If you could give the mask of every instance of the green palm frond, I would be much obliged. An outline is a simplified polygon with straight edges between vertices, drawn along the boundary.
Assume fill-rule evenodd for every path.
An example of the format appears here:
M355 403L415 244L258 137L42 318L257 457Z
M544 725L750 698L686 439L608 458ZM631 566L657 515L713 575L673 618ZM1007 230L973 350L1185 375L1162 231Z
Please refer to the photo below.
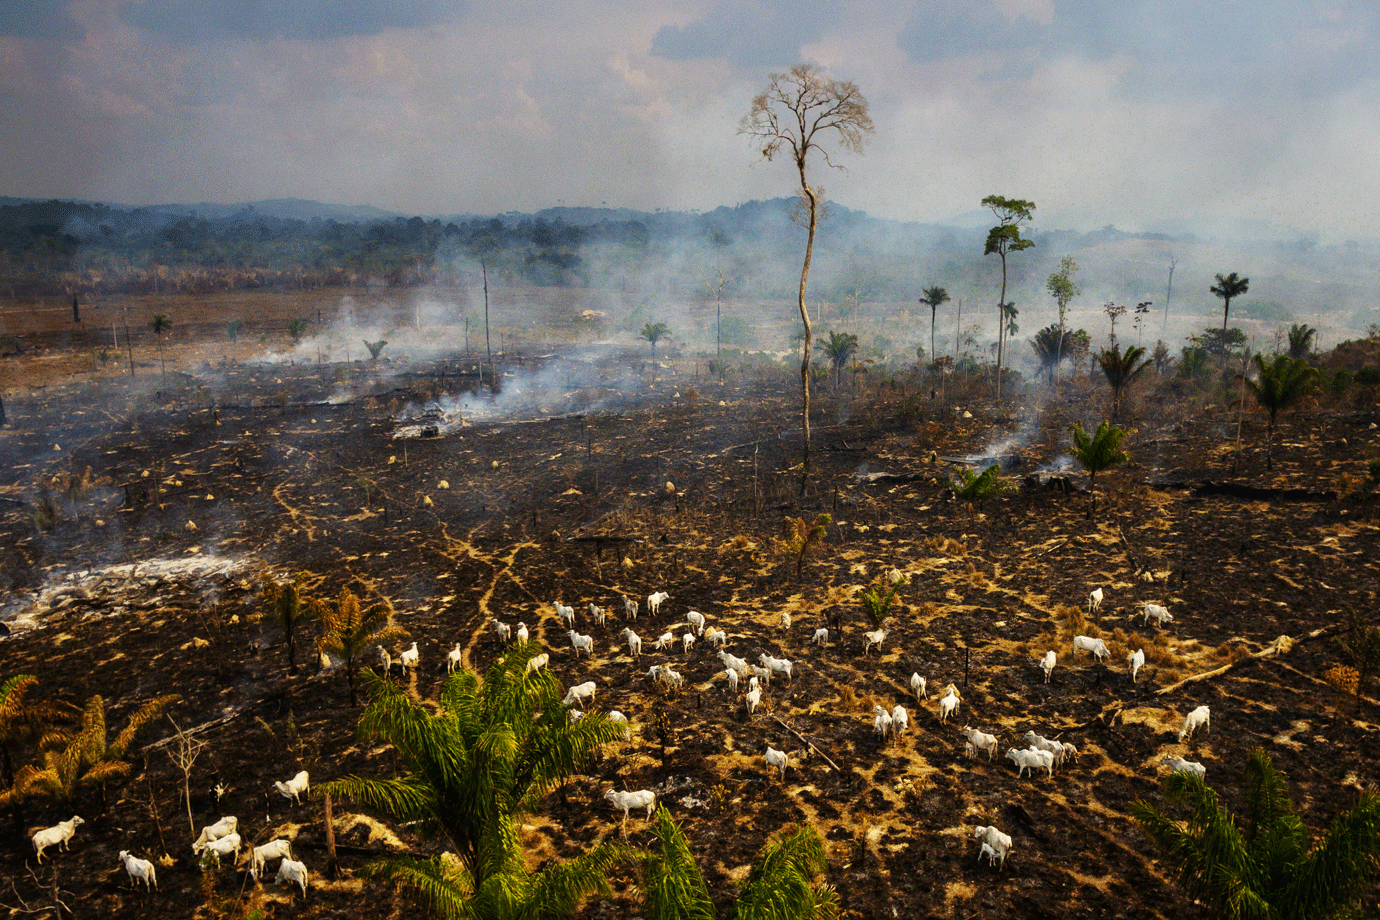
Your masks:
M360 871L364 878L393 885L414 897L435 915L450 920L476 920L480 916L475 910L471 899L474 890L473 881L464 868L443 858L423 859L407 856L393 856L367 864Z
M1336 818L1321 842L1295 870L1287 887L1275 903L1279 917L1289 920L1336 916L1352 905L1368 888L1380 857L1380 796L1373 791L1363 793L1356 805Z
M424 824L434 820L438 802L432 789L410 777L391 780L376 780L351 775L320 784L317 791L388 816L401 823L415 822Z
M1368 888L1380 854L1380 796L1373 792L1364 793L1355 807L1336 818L1322 842L1310 850L1307 830L1285 799L1284 781L1262 750L1252 751L1246 769L1247 829L1244 835L1202 778L1177 770L1165 782L1166 799L1188 809L1188 819L1181 824L1140 800L1131 805L1131 816L1159 847L1167 867L1189 896L1205 903L1214 915L1233 920L1311 920L1344 916Z
M665 807L659 805L650 832L660 844L659 849L646 854L642 861L642 874L647 920L716 920L716 913L703 875L691 852L681 827L673 821Z
M609 895L608 874L618 865L635 861L635 852L618 844L606 842L572 859L556 864L532 877L528 887L526 904L515 916L521 920L555 920L572 917L582 901L593 895Z
M960 470L958 479L949 479L948 484L958 498L966 503L971 519L975 519L976 512L986 500L1011 491L1013 486L1001 476L1000 464L993 464L978 474L970 470Z
M733 914L734 920L816 920L827 920L837 916L838 905L835 893L827 886L815 886L812 879L828 867L822 841L812 827L806 826L768 843L763 849L745 882Z

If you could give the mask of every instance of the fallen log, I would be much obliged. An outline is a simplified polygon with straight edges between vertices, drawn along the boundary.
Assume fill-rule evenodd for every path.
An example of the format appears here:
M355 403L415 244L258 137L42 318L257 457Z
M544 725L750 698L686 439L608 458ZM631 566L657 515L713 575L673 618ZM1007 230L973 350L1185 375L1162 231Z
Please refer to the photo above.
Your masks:
M811 750L816 753L838 772L842 773L841 769L820 749L801 734L778 717L772 716L773 720L790 732Z
M1211 679L1226 674L1237 667L1250 662L1285 655L1301 643L1314 640L1332 631L1333 626L1326 626L1306 634L1294 640L1283 634L1266 648L1218 668L1188 677L1155 691L1155 695L1160 696L1170 693L1186 685Z

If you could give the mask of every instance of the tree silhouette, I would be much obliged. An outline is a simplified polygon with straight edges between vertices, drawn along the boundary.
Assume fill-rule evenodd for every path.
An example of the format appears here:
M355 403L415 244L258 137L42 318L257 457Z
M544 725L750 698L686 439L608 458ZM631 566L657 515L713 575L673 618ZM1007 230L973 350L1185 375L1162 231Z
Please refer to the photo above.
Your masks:
M1151 360L1145 358L1145 348L1138 346L1129 346L1123 354L1119 345L1113 345L1111 350L1101 349L1098 355L1098 362L1113 392L1113 420L1118 419L1123 395L1130 384L1140 377L1152 364Z
M999 313L996 378L996 398L1000 400L1001 386L1001 372L1008 319L1008 305L1006 300L1007 280L1007 253L1025 250L1035 245L1032 239L1020 237L1020 225L1033 219L1034 202L994 195L989 195L982 200L981 206L992 210L1000 222L990 230L985 244L984 255L998 254L1000 258L1002 269L1002 285L998 303Z
M370 354L370 360L377 360L380 356L382 351L388 343L387 340L379 340L371 342L367 340L362 340Z
M308 330L309 322L304 318L298 317L289 321L287 331L294 344L299 344L301 340Z
M1317 333L1316 329L1305 324L1292 324L1288 332L1288 354L1290 358L1299 359L1305 359L1312 353L1314 340Z
M1029 340L1040 364L1040 369L1046 376L1048 384L1053 385L1055 372L1064 357L1077 354L1080 338L1086 343L1087 334L1081 330L1073 332L1062 329L1058 324L1052 324L1037 332L1035 336Z
M228 336L232 342L237 342L238 336L244 331L245 325L242 320L237 319L228 322L226 326L226 331Z
M356 686L359 655L371 645L388 641L407 635L406 631L389 623L394 610L386 600L361 609L360 600L347 588L342 588L336 600L313 603L313 612L322 622L323 634L318 641L319 649L342 659L346 671L351 707L358 705Z
M161 375L165 382L166 376L166 368L163 344L163 334L171 330L173 325L171 319L165 314L159 313L153 315L150 320L149 325L155 334L160 356Z
M373 779L350 776L320 785L320 790L413 826L422 837L434 840L457 857L386 856L365 868L366 877L386 881L416 895L439 916L461 918L516 918L569 917L585 895L607 891L606 872L630 854L616 845L604 843L571 860L534 872L528 866L515 821L533 810L548 793L578 771L605 744L621 736L621 727L596 710L572 723L560 680L546 669L527 670L527 662L541 651L533 642L511 645L481 680L466 668L445 680L438 706L418 702L404 689L370 672L364 678L372 699L358 723L360 737L391 744L405 771L397 778Z
M652 360L655 361L655 351L657 343L659 340L669 335L669 329L665 323L661 322L645 324L643 329L639 337L645 339L650 343L652 356Z
M295 658L296 643L295 634L297 627L312 618L316 608L304 597L303 584L307 573L299 573L293 580L280 583L266 579L263 588L264 599L269 606L268 620L284 632L286 645L290 676L298 673Z
M1076 461L1088 472L1090 480L1090 501L1089 516L1095 513L1096 503L1095 480L1097 474L1120 465L1130 458L1122 448L1122 443L1131 431L1115 427L1105 419L1091 436L1077 421L1070 428L1074 442L1071 452Z
M1189 897L1206 905L1211 915L1229 920L1319 920L1347 916L1368 889L1380 852L1380 796L1372 789L1362 793L1354 807L1337 815L1323 838L1314 844L1303 821L1292 811L1283 777L1263 750L1256 748L1249 754L1244 773L1246 810L1239 821L1222 807L1215 792L1199 777L1186 771L1173 771L1163 783L1167 801L1188 807L1188 821L1180 823L1141 800L1131 804L1130 815L1157 845L1170 871Z
M941 286L933 286L923 290L923 295L918 299L919 303L929 306L931 310L931 347L930 351L931 361L935 361L938 357L935 344L935 331L937 311L938 306L950 301L950 296L945 288Z
M767 89L753 99L748 113L741 121L739 131L761 145L761 155L769 161L782 150L788 151L797 171L807 222L807 240L798 289L798 307L805 332L801 372L803 453L800 494L804 496L810 472L810 361L813 338L811 323L805 297L823 190L809 184L807 169L811 152L817 152L827 165L836 168L823 141L830 136L846 149L861 154L865 136L874 131L867 101L853 82L833 80L816 66L800 63L783 73L770 74Z
M1222 334L1226 333L1229 310L1231 300L1246 293L1249 288L1249 279L1240 277L1237 272L1232 272L1224 277L1221 273L1215 275L1216 283L1210 287L1210 292L1222 299L1224 304L1224 315L1222 327Z
M859 345L857 336L852 333L842 333L831 331L828 339L824 344L823 350L833 369L835 378L835 393L839 387L842 369L846 366L851 357L857 352Z
M23 746L37 743L50 734L55 727L70 724L80 715L81 710L67 703L54 701L29 702L26 697L38 684L38 678L28 674L17 674L0 684L0 783L0 807L9 807L17 835L23 836L24 823L20 805L21 796L15 790L16 776ZM56 740L61 735L52 735L50 740Z
M1318 371L1302 359L1296 359L1284 354L1276 355L1268 362L1258 353L1252 356L1258 372L1258 379L1247 378L1245 382L1258 404L1268 412L1269 418L1267 429L1267 470L1272 470L1272 446L1278 414L1294 406L1308 395L1313 389L1319 376Z
M980 473L976 473L971 470L959 470L959 479L951 479L948 484L958 498L965 502L969 515L970 523L975 522L976 515L985 501L1010 490L1012 484L1002 479L1000 465L992 464Z

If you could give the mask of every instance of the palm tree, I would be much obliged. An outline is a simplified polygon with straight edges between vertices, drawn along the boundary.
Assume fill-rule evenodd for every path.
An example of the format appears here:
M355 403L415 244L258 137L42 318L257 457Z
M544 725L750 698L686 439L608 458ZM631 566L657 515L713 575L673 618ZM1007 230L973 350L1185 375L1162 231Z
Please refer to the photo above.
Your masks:
M279 583L269 580L265 581L263 589L264 598L269 606L268 620L282 630L285 635L290 676L298 673L295 661L295 629L312 617L315 607L304 597L303 584L307 574L303 571L292 580Z
M1123 394L1132 382L1144 374L1153 361L1145 358L1145 348L1138 346L1129 346L1125 352L1121 352L1119 345L1114 345L1111 350L1101 349L1098 355L1098 362L1113 391L1113 419L1118 418Z
M1240 277L1235 271L1224 277L1221 273L1216 275L1216 284L1210 287L1210 292L1222 299L1224 303L1224 316L1222 328L1222 334L1226 334L1229 307L1231 300L1246 293L1249 288L1249 279Z
M1288 334L1289 351L1288 356L1295 359L1305 359L1311 354L1315 337L1317 333L1316 329L1305 324L1291 324Z
M362 609L358 598L347 588L342 588L338 600L315 603L313 612L322 621L323 635L318 641L319 650L337 655L343 660L349 688L351 707L358 705L356 680L359 655L372 644L384 642L407 635L405 629L389 624L394 610L386 600Z
M665 323L661 322L645 324L643 329L639 336L650 343L652 356L652 360L655 361L655 350L657 343L660 339L669 335L669 329Z
M859 346L857 335L852 333L842 333L830 331L828 341L823 343L823 350L835 373L835 393L839 387L842 369L846 366L849 360L856 352Z
M1280 354L1267 363L1259 353L1252 356L1258 372L1258 380L1246 379L1245 384L1251 391L1259 405L1269 413L1267 432L1267 470L1272 470L1272 445L1278 414L1298 403L1312 391L1319 375L1317 370L1309 365L1307 361Z
M885 575L881 575L875 580L875 584L862 591L861 598L865 613L874 628L881 628L889 613L900 590L909 583L903 576L892 580Z
M45 738L52 744L61 735L51 734L55 727L74 721L81 711L76 707L66 703L53 701L27 702L25 697L38 685L38 678L28 674L17 674L0 684L0 782L4 783L0 791L0 807L9 806L16 831L22 834L24 828L19 795L14 791L21 746L36 743Z
M1012 484L1002 479L1000 465L994 463L979 474L969 470L960 470L960 480L950 480L949 485L957 497L965 502L969 513L970 523L975 521L976 514L986 500L1010 490Z
M813 879L827 867L822 839L807 825L766 844L741 889L730 915L737 920L825 920L838 916L837 895L829 885L816 885ZM681 827L672 820L664 807L659 807L651 833L659 843L659 851L647 854L642 861L644 916L651 920L715 920L716 915L701 871L695 862Z
M1283 776L1259 747L1249 754L1245 768L1246 812L1240 826L1203 779L1186 771L1174 771L1165 781L1165 797L1171 802L1189 807L1187 823L1177 822L1141 800L1131 804L1131 816L1161 849L1164 860L1189 897L1206 905L1212 915L1233 920L1321 920L1348 915L1370 886L1380 852L1380 797L1373 789L1362 793L1355 806L1337 816L1320 842L1312 842L1306 826L1291 810Z
M104 699L100 695L92 696L82 713L80 730L47 747L42 753L42 766L27 765L15 776L14 791L21 796L49 796L69 804L81 786L100 784L104 803L104 785L107 780L126 775L131 767L125 758L137 732L160 716L167 707L181 698L175 694L154 698L139 708L113 742L108 742Z
M931 310L931 347L930 351L931 361L937 360L938 356L935 349L935 331L937 307L947 302L951 299L946 289L941 286L934 286L924 289L923 294L918 300L918 302L929 306Z
M1095 477L1099 473L1123 464L1130 457L1122 448L1123 441L1131 432L1126 429L1121 429L1104 420L1093 435L1089 435L1079 422L1075 422L1070 428L1075 443L1071 451L1073 456L1088 473L1090 478L1090 499L1089 517L1095 512Z
M390 856L368 865L364 873L414 893L442 917L514 918L570 916L584 896L607 890L606 872L628 856L623 847L602 844L576 858L536 873L529 869L515 824L604 745L620 736L621 727L594 711L572 724L560 681L546 669L527 670L527 662L541 651L534 643L518 643L491 666L483 682L468 668L455 672L443 686L438 707L416 701L407 691L369 671L364 677L372 699L359 722L359 737L391 744L404 767L404 775L388 780L351 776L321 785L321 791L405 822L459 858Z
M1058 324L1052 324L1038 331L1029 341L1040 363L1040 370L1046 374L1048 384L1053 387L1054 375L1063 358L1074 354L1077 334L1061 328Z
M149 325L156 335L160 356L161 372L165 382L166 374L166 368L163 347L163 334L171 330L173 324L169 317L165 314L158 313L153 315L150 320Z

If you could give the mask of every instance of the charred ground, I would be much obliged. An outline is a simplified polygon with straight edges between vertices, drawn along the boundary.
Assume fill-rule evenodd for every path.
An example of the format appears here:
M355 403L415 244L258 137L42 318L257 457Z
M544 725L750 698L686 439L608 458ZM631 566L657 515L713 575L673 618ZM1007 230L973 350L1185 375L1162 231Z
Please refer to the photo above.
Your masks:
M502 362L505 387L541 371L571 385L494 421L472 421L431 439L394 436L432 400L474 389L478 365L460 359L260 367L182 354L170 379L145 366L132 381L109 368L72 377L67 344L37 332L24 356L6 359L30 390L7 402L0 526L11 635L0 641L0 675L37 674L41 695L81 703L101 693L113 732L142 701L167 692L182 696L172 715L210 744L194 769L196 825L236 813L247 841L292 833L311 868L324 867L321 799L291 809L271 785L305 767L315 782L350 773L382 775L398 767L389 751L357 742L342 673L317 674L309 651L297 676L287 676L281 634L261 621L260 581L302 571L319 597L346 587L390 602L420 648L423 667L407 679L417 696L434 700L453 644L481 671L501 652L489 617L529 623L565 684L598 680L600 706L627 712L637 728L522 826L534 861L565 857L620 830L600 792L653 787L684 826L721 904L769 835L796 821L811 821L830 844L830 877L851 917L960 916L993 909L1017 916L1198 916L1158 869L1148 842L1125 818L1131 800L1159 801L1160 758L1168 752L1198 758L1232 805L1247 751L1262 745L1285 771L1308 824L1319 829L1374 776L1375 704L1351 711L1322 676L1343 657L1326 635L1159 696L1159 689L1376 606L1378 531L1368 507L1335 494L1375 456L1374 401L1315 404L1285 419L1271 475L1264 471L1263 420L1247 415L1238 459L1230 409L1147 389L1129 415L1131 462L1099 483L1099 514L1087 516L1087 495L1027 486L991 502L974 521L939 482L952 464L1015 436L1021 445L1001 455L1014 482L1060 460L1071 420L1098 421L1102 401L1083 378L1052 399L1035 388L1003 408L953 392L945 405L901 381L853 395L822 394L810 491L798 499L797 396L789 369L743 370L718 383L689 360L647 365L645 353L610 349L593 358L553 348ZM81 792L73 808L89 822L49 869L7 821L0 836L4 907L51 903L54 879L68 904L99 916L291 915L361 917L410 910L350 877L371 851L427 845L336 805L344 877L319 880L305 903L226 870L208 887L192 861L179 777L163 748L172 730L165 720L139 738L129 779ZM754 719L724 687L717 659L702 645L687 654L647 653L639 668L614 641L624 623L590 624L583 607L669 590L661 615L635 624L647 644L695 608L729 631L737 655L782 654L797 663L793 683L772 682ZM1017 779L1008 761L963 760L961 724L996 733L1008 747L1029 728L1077 744L1081 758L1049 779ZM863 655L860 589L894 566L910 576L882 654ZM774 546L784 515L835 518L800 580ZM905 686L912 670L963 692L959 725L938 723L934 699L915 706ZM125 889L118 850L174 857L153 897ZM1016 839L1004 873L976 863L971 827L995 822ZM900 702L911 708L911 734L884 748L871 732L872 705ZM597 644L593 658L573 658L551 605L572 603ZM624 916L636 910L630 872L582 916ZM649 663L669 659L687 676L687 690L667 696L642 677ZM1113 653L1106 667L1070 655L1075 631L1103 636ZM1210 704L1212 731L1180 746L1175 735L1186 711ZM38 799L24 805L26 834L70 815ZM1176 618L1165 631L1132 620L1141 602L1165 602ZM767 775L760 756L768 743L792 752L784 784ZM1108 591L1100 617L1079 623L1088 588ZM1201 487L1208 481L1295 492L1226 494ZM1134 686L1122 663L1139 646L1150 661ZM1048 686L1035 662L1050 647L1061 660ZM800 744L797 730L842 768L799 755ZM217 779L230 789L218 810L204 792ZM808 644L818 625L832 628L827 647ZM882 472L915 478L868 483L861 474Z

